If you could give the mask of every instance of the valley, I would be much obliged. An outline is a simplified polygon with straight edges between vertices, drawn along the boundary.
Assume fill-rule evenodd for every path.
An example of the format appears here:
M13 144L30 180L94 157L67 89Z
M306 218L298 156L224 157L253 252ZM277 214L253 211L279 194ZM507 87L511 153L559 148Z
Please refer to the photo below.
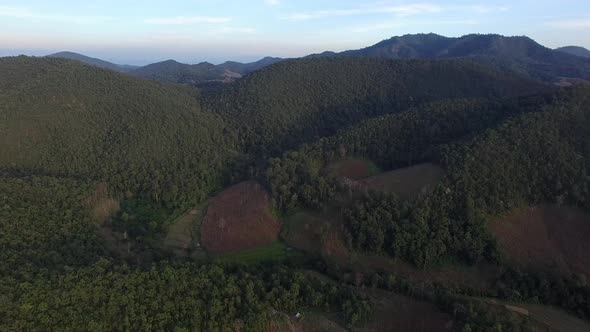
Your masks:
M587 79L588 59L561 51L552 51L527 38L478 34L453 39L431 34L398 36L362 50L321 54L295 59L266 58L258 62L186 65L171 61L134 69L70 54L47 57L0 57L0 261L0 331L48 330L275 331L583 331L590 321L589 248L586 240L590 235L590 87L585 84L553 85L566 71L578 80ZM227 80L218 86L202 84Z

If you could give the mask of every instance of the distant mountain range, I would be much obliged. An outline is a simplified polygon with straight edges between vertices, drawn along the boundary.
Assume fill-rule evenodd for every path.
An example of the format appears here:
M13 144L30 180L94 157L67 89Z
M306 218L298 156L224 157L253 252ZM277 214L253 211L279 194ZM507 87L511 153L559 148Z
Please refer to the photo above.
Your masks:
M390 38L372 46L357 50L351 50L338 53L326 52L319 54L310 55L310 57L342 56L365 57L375 57L391 59L405 59L416 58L427 59L450 58L469 58L478 62L514 71L530 77L547 81L552 81L559 77L572 77L590 80L590 61L563 51L556 51L545 47L525 36L508 37L494 34L471 34L456 38L450 38L431 33L429 34L416 34Z
M139 68L139 66L125 65L116 64L96 58L89 57L78 53L64 51L48 55L46 57L63 58L77 61L98 67L112 70L127 73Z
M137 76L145 78L177 83L188 83L193 84L202 83L210 81L218 81L229 82L241 77L249 73L282 60L281 58L266 57L258 61L250 63L243 63L231 61L216 65L206 62L192 65L180 63L173 60L169 60L148 65L137 69L131 72L131 74Z
M582 47L570 46L553 50L545 47L525 36L508 37L495 34L473 34L452 38L431 33L429 34L414 34L394 37L365 48L336 53L330 51L306 56L310 58L325 57L370 57L390 59L434 59L465 58L494 67L515 72L531 78L553 82L563 77L590 80L590 52ZM206 62L191 65L169 60L140 67L120 65L70 52L61 52L49 56L71 59L100 67L128 73L135 76L167 82L195 84L210 82L230 82L247 74L283 60L282 58L267 57L253 63L243 63L230 61L217 65Z
M575 46L568 46L564 47L558 48L555 50L558 51L563 52L582 57L586 58L590 58L590 50L587 49L583 47Z

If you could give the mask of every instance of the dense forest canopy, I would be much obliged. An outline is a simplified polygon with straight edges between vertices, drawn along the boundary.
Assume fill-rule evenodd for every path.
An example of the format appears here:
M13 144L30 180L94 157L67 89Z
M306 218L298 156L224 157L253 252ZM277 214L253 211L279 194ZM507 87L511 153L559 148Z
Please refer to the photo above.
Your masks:
M366 288L391 291L432 303L453 320L457 331L531 330L530 320L478 299L477 295L555 305L587 320L590 289L583 276L540 274L536 271L522 271L506 262L487 226L491 219L519 208L549 204L590 210L590 88L583 86L560 89L506 71L465 60L393 60L347 57L288 60L266 67L220 89L198 90L188 86L158 83L62 59L17 57L0 59L0 261L0 330L151 330L208 331L285 329L298 311L323 313L350 329L372 320L375 303ZM489 264L503 272L492 277L497 283L483 290L451 289L435 282L419 284L381 271L354 271L352 266L334 264L323 257L301 253L290 247L282 262L247 266L209 256L200 247L184 257L167 251L161 242L172 224L188 214L197 220L216 193L231 185L246 180L256 180L269 191L273 216L282 221L298 210L330 215L349 252L405 262L419 271L451 262L458 265ZM373 189L329 171L335 162L352 159L368 160L383 172L424 163L438 167L443 175L430 189L409 198ZM328 238L328 228L322 228L320 237ZM198 233L199 224L185 232Z
M395 61L380 59L354 58L291 59L260 70L219 92L206 95L206 109L226 115L229 123L235 123L242 139L252 146L253 151L265 150L274 152L333 134L339 129L352 125L363 119L385 114L398 112L422 103L445 98L479 97L496 98L532 94L550 89L541 83L476 64L467 60L424 61L418 60Z

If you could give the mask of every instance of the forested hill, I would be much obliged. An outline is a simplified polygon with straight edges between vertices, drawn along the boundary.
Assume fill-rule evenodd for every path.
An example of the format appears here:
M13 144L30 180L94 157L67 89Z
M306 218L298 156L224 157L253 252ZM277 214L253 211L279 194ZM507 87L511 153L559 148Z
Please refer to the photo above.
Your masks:
M224 115L229 121L240 127L242 138L256 149L279 149L333 133L338 129L353 124L362 119L383 114L398 112L414 105L429 101L445 98L472 97L484 97L495 98L530 94L551 89L544 84L506 72L483 66L468 60L409 60L399 61L371 58L339 58L327 58L287 60L252 73L224 90L206 95L207 109Z
M54 58L0 58L0 115L2 119L0 134L0 169L25 174L46 174L86 178L109 183L114 191L142 194L156 201L180 202L201 199L218 186L219 176L233 146L232 134L224 132L225 125L218 115L201 111L200 103L188 87L170 86L125 75L72 61ZM162 193L174 193L171 197ZM175 197L180 192L183 198Z
M524 36L509 37L492 34L471 34L456 38L451 38L432 34L418 34L393 37L368 47L357 50L351 50L338 53L327 53L312 55L312 57L333 56L373 57L392 59L420 58L424 59L445 58L471 58L482 63L500 67L528 75L534 78L552 81L559 77L572 77L586 79L590 79L590 61L561 51L551 50Z
M555 49L557 51L566 53L590 59L590 50L587 49L583 47L577 46L564 46L566 47L562 47Z

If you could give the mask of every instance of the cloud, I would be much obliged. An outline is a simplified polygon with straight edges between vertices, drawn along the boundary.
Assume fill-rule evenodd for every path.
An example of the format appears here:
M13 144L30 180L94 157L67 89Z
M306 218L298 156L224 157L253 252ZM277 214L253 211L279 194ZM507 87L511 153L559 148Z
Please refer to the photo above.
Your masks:
M4 17L20 19L39 20L51 21L64 23L83 24L89 24L103 22L112 20L112 17L104 16L87 16L71 15L73 16L63 15L41 14L35 12L29 8L25 7L0 6L0 17Z
M408 16L422 14L438 13L442 11L443 7L434 4L422 3L418 3L414 4L410 4L394 6L381 6L363 7L348 9L321 10L302 13L294 13L283 18L292 21L301 21L315 19L320 19L330 17L353 16L379 14L394 14L398 16Z
M0 5L0 17L4 17L21 18L33 17L34 15L30 9L24 7L20 7L4 6Z
M465 9L473 11L480 14L486 14L492 12L503 12L507 11L511 8L507 6L497 6L477 5L472 5L468 6L460 6L456 8L459 10L465 10Z
M555 28L564 29L578 30L585 29L590 29L590 18L586 19L580 19L566 20L550 22L547 25L551 26Z
M434 21L430 20L427 22L407 22L409 21L401 22L387 22L379 23L368 25L353 27L350 31L354 33L362 33L376 31L384 30L388 30L403 26L412 25L421 25L425 24L434 25L475 25L480 23L479 21L470 19L471 20L444 20Z
M363 33L367 32L383 30L387 30L402 26L404 24L396 23L378 23L376 24L368 25L351 28L353 29L349 30L354 33Z
M276 6L280 4L281 2L281 0L265 0L265 3L270 6Z
M230 22L232 19L228 17L221 17L199 16L178 16L174 17L148 18L144 22L149 24L164 25L187 25L200 23L213 24L221 24Z

